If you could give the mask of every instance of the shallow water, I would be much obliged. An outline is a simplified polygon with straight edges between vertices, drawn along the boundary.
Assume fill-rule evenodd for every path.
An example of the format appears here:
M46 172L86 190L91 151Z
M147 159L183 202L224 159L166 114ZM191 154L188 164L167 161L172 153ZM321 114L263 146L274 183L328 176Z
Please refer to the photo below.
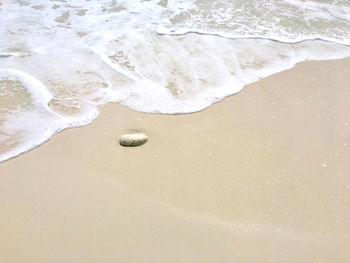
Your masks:
M275 73L292 67L300 61L343 58L350 56L350 7L349 1L301 1L295 0L273 1L241 1L205 0L192 1L142 0L114 1L99 0L55 1L39 0L33 2L9 0L0 2L0 162L33 148L47 140L55 133L66 128L86 125L98 116L97 106L111 101L119 102L139 111L170 114L195 112L240 91L245 85Z

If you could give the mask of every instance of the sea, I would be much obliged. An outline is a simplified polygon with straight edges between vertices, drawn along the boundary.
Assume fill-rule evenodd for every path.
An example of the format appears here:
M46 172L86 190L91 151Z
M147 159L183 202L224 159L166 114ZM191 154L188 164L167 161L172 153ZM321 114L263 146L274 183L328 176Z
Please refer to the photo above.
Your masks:
M200 111L240 91L248 84L271 75L291 68L297 63L310 60L326 60L350 57L350 0L344 0L44 0L0 0L0 163L28 151L50 139L54 134L66 129L90 124L98 115L98 106L111 102L120 103L138 111L162 114L180 114Z

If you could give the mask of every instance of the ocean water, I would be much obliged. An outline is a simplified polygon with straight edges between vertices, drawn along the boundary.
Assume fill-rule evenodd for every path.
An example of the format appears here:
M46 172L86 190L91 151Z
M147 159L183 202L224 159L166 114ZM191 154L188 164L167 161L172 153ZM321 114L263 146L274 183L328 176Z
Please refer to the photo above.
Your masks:
M199 111L224 98L240 91L246 85L273 74L287 69L302 61L344 58L350 56L350 2L346 0L110 0L0 0L0 161L6 160L38 146L63 129L85 125L93 121L98 115L98 105L110 102L118 102L140 111L166 114L187 113Z

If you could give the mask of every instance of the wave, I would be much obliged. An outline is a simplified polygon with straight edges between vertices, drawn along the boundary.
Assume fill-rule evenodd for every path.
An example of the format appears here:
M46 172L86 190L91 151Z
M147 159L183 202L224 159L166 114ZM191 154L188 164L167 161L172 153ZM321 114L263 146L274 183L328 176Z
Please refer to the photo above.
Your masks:
M280 36L272 35L253 35L249 34L243 35L239 35L230 33L220 32L221 31L212 32L199 29L189 28L178 28L180 29L172 28L168 28L164 26L159 26L156 31L159 35L163 35L178 36L190 34L209 35L231 39L254 39L267 40L274 41L287 44L296 44L308 41L322 41L334 43L339 44L346 46L350 46L350 40L346 39L342 40L332 38L328 38L323 36L312 36L310 37L306 36L302 36L295 38L284 38Z
M291 68L297 63L308 60L323 60L350 57L349 37L350 22L344 19L344 12L350 9L346 2L334 1L330 4L313 1L306 3L297 0L273 1L234 1L212 0L183 1L169 0L133 1L82 0L69 2L37 0L34 4L8 0L0 6L0 93L0 162L21 154L39 145L63 129L85 125L92 122L98 115L98 106L110 102L117 102L139 111L166 114L190 113L200 111L221 100L242 90L246 85L273 74ZM314 20L320 23L315 25Z

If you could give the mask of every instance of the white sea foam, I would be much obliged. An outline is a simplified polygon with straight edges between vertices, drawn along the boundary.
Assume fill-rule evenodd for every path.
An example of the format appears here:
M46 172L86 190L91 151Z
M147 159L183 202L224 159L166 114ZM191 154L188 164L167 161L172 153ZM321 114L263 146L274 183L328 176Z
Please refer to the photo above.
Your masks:
M172 12L168 12L167 19L162 20L163 24L158 27L158 32L162 34L176 35L194 32L202 34L211 34L231 38L257 38L270 39L288 43L294 43L307 40L319 39L342 44L350 45L350 5L348 1L344 0L331 0L326 2L314 0L309 1L295 0L281 0L262 1L258 0L236 1L214 0L215 1L201 0L188 1L192 3L181 9L176 8L176 0L172 7Z
M67 116L62 116L49 108L48 104L52 99L52 95L40 81L32 76L22 71L11 69L0 69L0 97L6 106L4 104L0 112L0 145L8 150L0 153L0 162L8 159L33 148L43 143L56 133L66 128L79 126L88 124L97 117L97 109L89 115L88 112L78 118Z
M113 101L141 111L167 114L195 112L201 110L222 99L238 92L246 85L277 72L293 67L296 63L307 60L320 60L350 57L350 5L345 1L338 0L323 2L294 0L274 1L178 0L125 0L121 1L99 0L54 1L38 0L34 3L22 1L9 0L0 5L0 162L10 158L41 144L62 129L84 125L91 122L98 114L98 105Z

